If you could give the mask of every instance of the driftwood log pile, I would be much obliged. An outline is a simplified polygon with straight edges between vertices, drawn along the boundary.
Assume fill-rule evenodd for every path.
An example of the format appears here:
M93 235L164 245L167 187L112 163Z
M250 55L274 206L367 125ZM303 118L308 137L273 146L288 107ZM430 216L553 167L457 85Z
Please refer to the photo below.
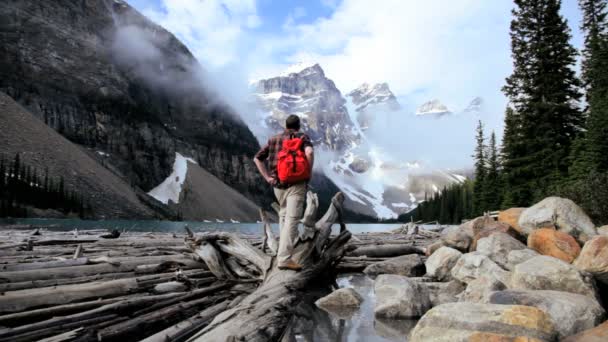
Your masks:
M369 265L396 256L413 253L424 254L425 247L436 238L435 233L382 233L351 235L343 223L331 234L333 225L339 221L343 195L337 194L323 217L315 223L318 201L314 194L308 193L307 208L302 223L305 232L296 244L294 259L305 267L301 272L277 269L275 257L278 242L267 221L262 225L258 236L219 232L194 234L190 229L174 233L161 232L109 234L105 230L63 231L0 228L0 341L277 341L290 338L298 313L296 309L312 284L331 286L337 273L359 272Z

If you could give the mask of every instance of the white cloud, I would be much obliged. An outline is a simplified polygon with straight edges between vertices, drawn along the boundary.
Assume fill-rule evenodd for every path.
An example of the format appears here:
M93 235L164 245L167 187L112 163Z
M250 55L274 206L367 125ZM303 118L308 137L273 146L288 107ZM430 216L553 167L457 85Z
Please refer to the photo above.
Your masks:
M420 1L414 0L344 0L329 18L320 18L311 24L297 24L292 21L284 27L285 33L265 43L284 57L282 63L286 64L301 61L318 61L330 77L344 93L364 82L388 82L393 91L413 103L405 104L414 107L433 98L439 98L450 107L463 108L474 96L483 96L492 115L490 127L500 128L505 99L500 90L511 68L508 32L509 28L511 1L461 0L457 1L431 0Z
M247 30L255 28L261 25L261 20L257 13L255 0L162 0L160 10L149 8L143 10L144 14L173 33L184 42L198 59L206 66L213 68L221 67L238 61L247 34Z

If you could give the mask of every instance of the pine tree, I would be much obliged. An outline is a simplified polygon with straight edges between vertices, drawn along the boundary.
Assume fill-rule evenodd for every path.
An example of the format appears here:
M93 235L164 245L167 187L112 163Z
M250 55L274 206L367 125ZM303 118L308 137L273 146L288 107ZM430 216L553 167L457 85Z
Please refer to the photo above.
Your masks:
M6 182L6 177L5 162L3 157L1 160L0 158L0 195L1 197L4 190Z
M607 4L606 0L580 0L579 5L583 13L583 18L581 28L585 35L585 45L583 51L583 57L582 71L588 105L587 111L586 134L578 139L572 169L573 179L582 178L593 170L601 172L608 171L608 31Z
M550 188L563 180L567 175L569 163L568 159L573 141L580 131L583 121L583 115L576 106L581 95L578 90L579 82L573 69L576 59L576 50L569 44L570 34L566 20L559 15L561 0L515 0L516 8L512 11L514 18L511 24L511 40L514 71L507 79L503 91L510 101L510 105L505 117L505 136L503 148L503 157L505 161L506 186L509 190L505 197L505 203L523 206L530 205L534 200L546 195Z
M486 206L484 202L486 171L486 157L485 152L486 148L483 128L483 124L479 120L476 132L476 145L474 157L475 161L475 178L473 198L474 198L474 204L473 204L475 215L480 215L485 210Z
M496 210L500 209L501 197L500 171L499 159L496 141L496 136L494 132L491 133L487 154L487 172L485 182L485 186L484 201L488 210Z

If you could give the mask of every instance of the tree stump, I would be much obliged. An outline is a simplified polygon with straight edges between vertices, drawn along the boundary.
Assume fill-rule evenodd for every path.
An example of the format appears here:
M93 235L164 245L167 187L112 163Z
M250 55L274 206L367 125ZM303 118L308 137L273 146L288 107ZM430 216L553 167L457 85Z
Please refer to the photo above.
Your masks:
M258 288L246 297L236 306L216 316L210 324L190 338L189 341L279 341L291 331L295 322L296 309L310 285L333 269L345 254L346 245L352 234L344 228L335 238L330 236L332 225L341 219L341 212L344 195L340 193L335 195L329 208L323 217L312 226L313 219L317 214L318 200L315 194L307 192L307 206L302 222L305 227L304 232L296 242L292 259L303 266L302 271L278 270L275 256L268 255L232 234L223 232L202 234L187 242L191 249L206 262L211 271L228 279L243 279L244 274L250 274L261 282ZM264 232L267 240L274 239L271 230L265 227ZM235 264L249 271L244 273L242 269L235 269ZM330 285L333 279L326 279Z

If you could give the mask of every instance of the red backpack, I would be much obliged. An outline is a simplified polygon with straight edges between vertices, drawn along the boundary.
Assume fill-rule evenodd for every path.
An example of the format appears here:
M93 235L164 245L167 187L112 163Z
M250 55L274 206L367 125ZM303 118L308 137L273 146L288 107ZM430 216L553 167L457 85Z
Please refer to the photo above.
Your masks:
M278 153L278 158L277 169L279 181L285 184L292 184L300 182L307 181L311 178L310 171L310 166L308 161L302 148L303 138L296 137L294 138L282 140L282 148Z

